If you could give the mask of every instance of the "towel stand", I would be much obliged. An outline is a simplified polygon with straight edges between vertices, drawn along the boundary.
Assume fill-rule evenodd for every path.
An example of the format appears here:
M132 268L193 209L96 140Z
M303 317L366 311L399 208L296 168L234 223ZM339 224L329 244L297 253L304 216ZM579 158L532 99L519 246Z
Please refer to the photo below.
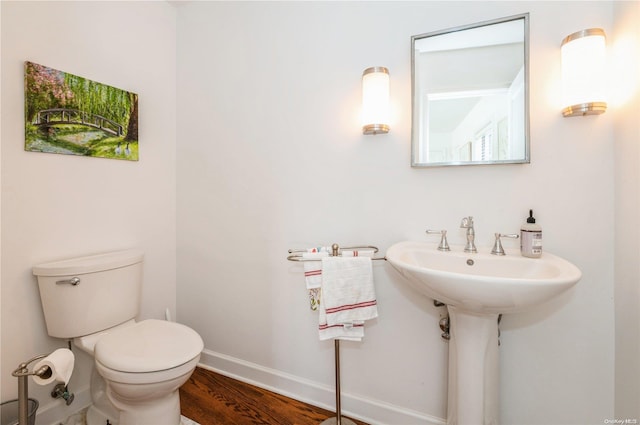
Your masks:
M336 401L336 417L327 419L320 423L322 425L356 425L354 422L347 418L343 418L341 412L341 401L340 378L340 340L335 338L334 343L335 371L335 385L336 389L335 393Z
M330 256L341 256L341 251L343 250L356 251L360 250L371 251L375 254L380 250L375 246L367 245L369 246L364 246L341 247L337 244L334 243L331 247L331 251ZM287 253L292 254L287 257L287 260L292 261L300 262L313 261L318 261L318 259L311 259L303 257L303 253L308 252L306 249L289 249ZM371 260L386 260L386 257L372 257Z
M347 418L343 418L341 412L341 400L340 377L340 339L334 339L335 374L336 417L325 419L320 425L357 425L353 421ZM316 259L311 259L303 258L302 253L307 252L307 250L294 250L290 249L287 260L292 261L298 261L302 262L307 261L319 261ZM356 246L352 247L343 247L342 250L373 250L374 254L379 251L377 247L373 246ZM341 249L338 244L334 243L331 247L331 256L340 256ZM387 258L381 257L373 257L372 260L384 260Z

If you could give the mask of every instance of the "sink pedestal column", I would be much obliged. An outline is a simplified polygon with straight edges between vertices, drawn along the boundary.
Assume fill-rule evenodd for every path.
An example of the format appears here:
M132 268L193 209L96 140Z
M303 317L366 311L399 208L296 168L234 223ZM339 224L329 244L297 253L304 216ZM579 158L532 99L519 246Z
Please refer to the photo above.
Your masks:
M468 312L448 305L450 323L448 395L447 425L498 425L499 369L498 334L497 314L485 314Z

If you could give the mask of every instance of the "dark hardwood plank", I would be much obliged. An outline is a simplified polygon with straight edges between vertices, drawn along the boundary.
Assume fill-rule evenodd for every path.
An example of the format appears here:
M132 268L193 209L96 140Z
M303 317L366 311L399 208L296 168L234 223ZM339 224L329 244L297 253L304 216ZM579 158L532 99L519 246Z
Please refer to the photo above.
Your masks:
M227 377L202 368L196 368L192 376L180 389L181 410L183 415L204 425L316 425L328 418L334 416L334 412L328 411ZM360 421L354 421L359 425L368 425Z

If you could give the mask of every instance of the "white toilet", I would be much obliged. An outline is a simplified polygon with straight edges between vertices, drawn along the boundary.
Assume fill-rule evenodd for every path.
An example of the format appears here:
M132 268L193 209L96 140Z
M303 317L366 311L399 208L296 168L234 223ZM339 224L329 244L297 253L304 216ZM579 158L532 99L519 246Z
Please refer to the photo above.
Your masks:
M204 346L201 337L189 327L173 322L151 319L137 322L133 319L138 315L141 289L143 253L136 250L126 250L42 264L34 267L33 272L37 277L48 334L56 338L73 339L74 345L93 356L95 360L91 384L92 405L87 412L87 425L180 425L180 405L178 389L187 380L194 370Z

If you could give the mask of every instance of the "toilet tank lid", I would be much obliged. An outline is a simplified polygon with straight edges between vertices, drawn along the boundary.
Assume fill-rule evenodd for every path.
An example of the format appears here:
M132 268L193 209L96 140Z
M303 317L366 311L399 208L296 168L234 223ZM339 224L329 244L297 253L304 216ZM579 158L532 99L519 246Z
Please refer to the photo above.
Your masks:
M34 266L32 270L33 274L37 276L65 276L83 274L109 270L124 267L142 262L144 255L141 250L133 249L124 250L74 258L45 263Z

